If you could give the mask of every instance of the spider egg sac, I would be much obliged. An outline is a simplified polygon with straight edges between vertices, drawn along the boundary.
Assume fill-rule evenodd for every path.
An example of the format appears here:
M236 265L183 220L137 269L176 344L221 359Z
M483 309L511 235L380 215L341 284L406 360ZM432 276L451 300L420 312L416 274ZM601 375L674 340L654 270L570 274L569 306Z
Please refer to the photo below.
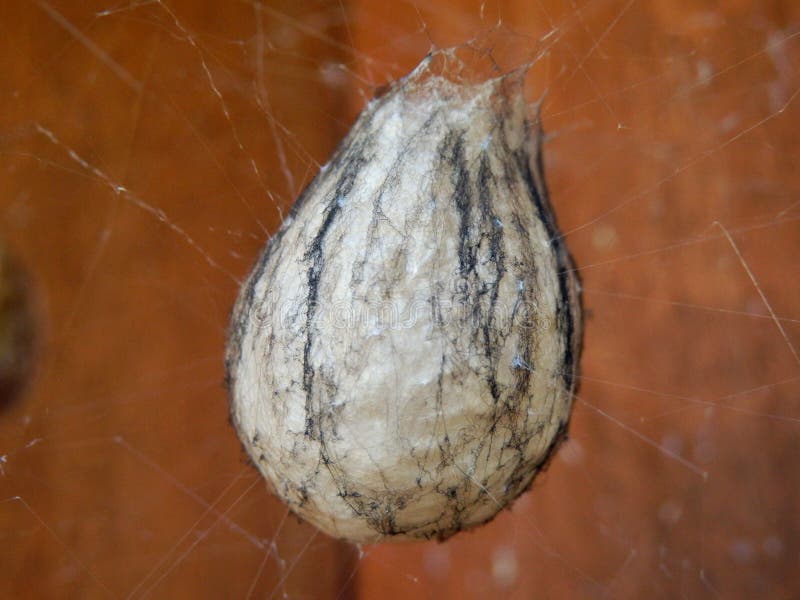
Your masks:
M249 457L290 510L332 536L356 542L443 538L488 521L527 489L565 432L571 407L582 334L578 282L549 205L542 173L539 127L528 119L521 74L509 74L477 83L456 81L433 72L429 58L367 105L331 159L307 187L266 247L242 287L232 315L226 359L232 421Z

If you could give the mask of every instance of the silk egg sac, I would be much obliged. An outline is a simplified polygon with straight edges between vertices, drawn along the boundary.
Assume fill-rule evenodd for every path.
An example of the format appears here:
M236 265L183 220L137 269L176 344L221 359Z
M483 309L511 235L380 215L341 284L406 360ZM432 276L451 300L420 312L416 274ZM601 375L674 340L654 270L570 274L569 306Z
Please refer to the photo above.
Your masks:
M567 430L582 338L578 280L549 205L542 169L541 133L536 112L523 98L523 73L515 72L475 82L447 76L433 68L431 54L414 70L367 104L331 158L296 201L278 231L269 240L240 291L231 319L226 360L232 422L250 459L292 512L334 537L360 543L447 537L490 520L530 486Z

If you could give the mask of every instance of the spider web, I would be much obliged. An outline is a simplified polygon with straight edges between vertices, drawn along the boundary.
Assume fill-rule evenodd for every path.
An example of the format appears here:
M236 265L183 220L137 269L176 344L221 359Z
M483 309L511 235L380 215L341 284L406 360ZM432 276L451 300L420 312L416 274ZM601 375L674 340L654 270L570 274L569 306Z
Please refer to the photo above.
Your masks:
M0 7L2 196L2 235L29 270L40 316L39 365L23 397L0 412L0 589L6 597L257 597L276 598L527 597L753 596L790 597L800 592L798 495L800 356L798 196L800 10L790 2L732 3L726 8L683 2L588 0L376 4L367 2L64 2L9 2ZM552 203L582 279L587 321L581 375L568 441L528 493L490 524L446 542L356 547L329 538L291 517L245 460L228 420L221 361L227 320L238 285L297 194L325 161L367 99L413 67L427 51L481 39L492 33L492 57L510 62L538 57L526 80L532 104L547 90L540 112L548 135L544 150Z

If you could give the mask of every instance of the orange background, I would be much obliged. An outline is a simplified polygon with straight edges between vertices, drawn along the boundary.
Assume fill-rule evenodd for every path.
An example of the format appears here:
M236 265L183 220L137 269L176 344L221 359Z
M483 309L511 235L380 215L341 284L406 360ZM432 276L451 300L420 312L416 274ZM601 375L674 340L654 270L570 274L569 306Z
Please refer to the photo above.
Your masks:
M594 1L385 3L356 0L336 2L13 2L0 4L0 232L27 267L37 299L40 329L37 371L23 396L0 413L0 597L286 597L290 598L797 597L800 593L799 360L798 206L800 5L793 1L641 2ZM532 490L490 524L446 542L358 548L329 539L289 516L246 463L228 421L221 365L227 315L240 280L288 205L329 154L367 98L382 84L405 73L431 47L462 43L499 22L495 54L508 61L542 52L529 77L531 102L548 89L541 114L548 133L546 164L553 204L583 278L587 319L581 383L568 442Z

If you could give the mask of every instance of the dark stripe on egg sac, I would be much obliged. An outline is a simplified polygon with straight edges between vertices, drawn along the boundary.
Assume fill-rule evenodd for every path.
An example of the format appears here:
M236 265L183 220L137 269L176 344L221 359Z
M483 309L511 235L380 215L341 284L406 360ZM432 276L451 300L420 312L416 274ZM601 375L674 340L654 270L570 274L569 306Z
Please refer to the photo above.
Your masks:
M341 171L331 196L327 203L321 224L303 258L310 263L307 272L308 295L306 305L306 337L303 353L303 386L306 396L306 414L305 435L313 439L319 439L321 411L314 411L313 406L315 369L311 362L311 352L313 345L314 321L319 293L319 284L325 262L324 242L334 220L340 214L342 206L341 200L347 197L354 185L359 171L369 159L365 152L367 145L366 140L355 145L352 150L339 157L331 164L330 169Z

